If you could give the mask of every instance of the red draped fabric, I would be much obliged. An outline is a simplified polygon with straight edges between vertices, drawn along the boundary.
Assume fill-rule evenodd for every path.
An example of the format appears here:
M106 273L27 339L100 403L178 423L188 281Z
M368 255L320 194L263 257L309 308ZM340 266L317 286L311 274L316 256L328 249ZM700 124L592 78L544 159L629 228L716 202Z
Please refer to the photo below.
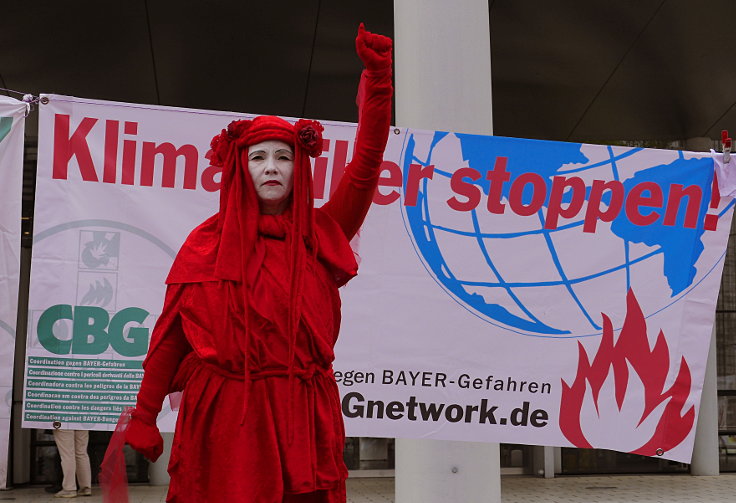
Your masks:
M183 390L169 468L171 479L167 502L246 502L253 503L306 502L344 503L347 472L342 459L344 432L338 390L332 371L333 350L340 329L340 287L357 273L357 265L349 243L360 227L371 204L388 135L392 97L390 40L361 30L356 44L367 69L362 75L359 98L360 120L353 156L333 197L320 209L299 210L296 203L281 215L254 215L252 186L235 146L229 152L231 165L241 169L223 177L221 211L195 229L183 245L170 272L164 308L154 330L136 406L126 433L126 442L151 459L159 457L162 445L155 421L167 393ZM240 240L224 240L225 219L240 233ZM240 264L234 268L227 266L231 253ZM231 270L232 274L218 274L217 270ZM300 229L310 227L304 235Z

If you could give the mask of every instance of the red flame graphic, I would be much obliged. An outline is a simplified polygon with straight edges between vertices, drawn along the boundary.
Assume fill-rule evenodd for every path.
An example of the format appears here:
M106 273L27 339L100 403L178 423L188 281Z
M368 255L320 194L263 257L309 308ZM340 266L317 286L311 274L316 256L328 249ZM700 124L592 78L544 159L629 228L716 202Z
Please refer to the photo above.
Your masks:
M682 358L676 379L669 389L663 390L670 366L669 350L664 334L660 331L653 350L649 346L644 315L633 292L627 292L627 314L618 340L614 344L613 327L609 318L603 313L603 334L599 348L591 364L582 343L578 342L579 358L577 374L571 387L563 379L560 415L560 428L565 437L577 447L593 448L582 431L580 419L587 381L597 410L599 394L611 368L614 374L615 398L619 411L623 405L629 379L629 366L637 373L644 387L644 410L637 426L641 425L658 406L668 399L652 437L640 447L630 452L650 456L672 449L684 440L694 425L695 407L691 406L684 415L680 414L690 393L691 375L686 359Z

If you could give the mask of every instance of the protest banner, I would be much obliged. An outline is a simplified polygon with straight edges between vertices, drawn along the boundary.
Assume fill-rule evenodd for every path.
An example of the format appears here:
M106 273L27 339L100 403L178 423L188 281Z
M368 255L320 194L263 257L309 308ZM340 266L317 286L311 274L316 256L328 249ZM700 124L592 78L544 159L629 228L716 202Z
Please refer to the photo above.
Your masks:
M689 462L732 211L731 199L719 194L713 154L531 140L392 128L374 204L354 247L360 258L361 273L343 289L343 323L335 364L348 436L428 438L607 448ZM173 258L189 231L217 210L220 171L208 163L209 140L231 121L249 115L108 102L49 95L40 115L39 156L23 426L46 427L56 420L71 428L112 429L122 408L133 405L150 333L163 302L165 278ZM316 205L327 200L350 158L356 125L326 121L326 152L313 163ZM166 404L159 425L171 430L175 415Z
M25 116L28 107L25 103L5 96L0 96L0 488L5 488L7 483L7 467L12 399L13 372L19 287L20 263L20 250L23 168L23 155Z

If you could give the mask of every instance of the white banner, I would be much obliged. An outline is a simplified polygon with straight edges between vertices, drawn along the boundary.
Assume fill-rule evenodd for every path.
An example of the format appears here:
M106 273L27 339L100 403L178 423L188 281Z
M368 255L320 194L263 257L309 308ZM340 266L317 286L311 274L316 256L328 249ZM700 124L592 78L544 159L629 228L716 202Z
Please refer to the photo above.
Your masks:
M374 204L360 235L361 273L343 291L343 327L335 367L349 436L410 437L607 448L689 462L732 207L715 189L713 154L526 140L393 128ZM51 95L41 109L24 426L47 427L56 419L69 428L112 428L122 407L133 404L150 331L163 302L164 280L173 257L190 230L217 210L219 171L207 162L210 138L233 120L247 115L106 102ZM315 192L320 205L328 198L351 154L355 125L326 121L327 149L314 163ZM159 422L171 429L174 415L166 404Z
M7 482L7 467L12 399L13 372L20 266L20 251L24 134L26 103L4 96L0 96L0 487L5 489Z

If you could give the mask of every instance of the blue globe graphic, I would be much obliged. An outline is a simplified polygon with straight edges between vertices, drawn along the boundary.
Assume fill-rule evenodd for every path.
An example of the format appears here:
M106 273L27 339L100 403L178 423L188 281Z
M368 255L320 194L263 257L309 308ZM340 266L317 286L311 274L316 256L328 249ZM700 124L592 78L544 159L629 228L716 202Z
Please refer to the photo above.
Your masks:
M698 158L679 151L659 151L630 147L615 147L437 132L407 133L402 160L406 189L411 164L434 167L434 177L421 179L415 206L402 206L405 225L416 250L429 274L454 300L477 317L511 332L542 337L580 337L601 334L601 312L609 315L618 329L625 315L625 293L632 287L648 317L670 306L709 274L724 255L703 264L703 220L709 208L713 166L711 158ZM581 232L591 182L595 179L621 180L626 194L632 186L644 181L658 183L665 194L670 184L699 185L703 190L696 229L682 227L685 211L678 212L676 225L665 226L662 218L647 227L631 224L623 211L610 223L599 222L595 233ZM491 183L484 177L499 156L507 157L510 181L505 184L501 201L506 202L515 176L533 170L550 184L553 176L580 177L587 183L586 204L575 218L560 221L557 229L544 229L548 199L536 216L514 216L507 207L503 215L492 215L485 207ZM449 186L453 172L462 167L471 167L484 176L473 184L482 189L481 203L474 209L462 212L450 210L446 199L456 195ZM520 200L526 205L532 200L532 190L528 185ZM602 254L597 261L580 260L589 253ZM587 263L600 264L596 270L584 269ZM603 197L603 204L610 202L610 192ZM731 205L718 214L723 217Z

